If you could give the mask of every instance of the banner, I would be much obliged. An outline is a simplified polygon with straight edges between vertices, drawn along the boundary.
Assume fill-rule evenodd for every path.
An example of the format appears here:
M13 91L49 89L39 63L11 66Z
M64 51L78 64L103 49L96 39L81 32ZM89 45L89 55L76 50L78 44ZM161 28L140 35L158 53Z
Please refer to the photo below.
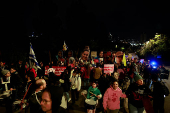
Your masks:
M65 72L63 71L67 68L66 67L54 66L51 67L54 69L55 69L55 74L56 76L60 76L62 72ZM49 66L45 66L45 75L48 75L47 71L49 68Z
M114 64L104 64L104 73L108 73L106 74L110 73L109 74L114 72Z

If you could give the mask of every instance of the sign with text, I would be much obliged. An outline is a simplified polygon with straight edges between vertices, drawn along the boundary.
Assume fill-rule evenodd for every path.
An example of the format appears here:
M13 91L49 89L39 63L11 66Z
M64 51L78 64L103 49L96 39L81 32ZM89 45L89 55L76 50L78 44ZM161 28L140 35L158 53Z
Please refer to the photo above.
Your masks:
M66 67L56 66L52 66L53 69L55 69L55 74L56 76L60 76L62 72L65 72L63 71L67 68ZM48 75L47 71L49 68L49 66L45 66L45 75Z
M104 73L113 73L114 71L114 64L104 64Z

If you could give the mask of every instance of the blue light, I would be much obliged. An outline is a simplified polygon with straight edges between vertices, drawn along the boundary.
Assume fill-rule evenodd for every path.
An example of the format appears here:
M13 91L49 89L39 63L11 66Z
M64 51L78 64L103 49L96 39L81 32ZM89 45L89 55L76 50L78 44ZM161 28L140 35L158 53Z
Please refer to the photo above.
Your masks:
M151 65L157 65L157 64L154 60L153 62L152 60Z

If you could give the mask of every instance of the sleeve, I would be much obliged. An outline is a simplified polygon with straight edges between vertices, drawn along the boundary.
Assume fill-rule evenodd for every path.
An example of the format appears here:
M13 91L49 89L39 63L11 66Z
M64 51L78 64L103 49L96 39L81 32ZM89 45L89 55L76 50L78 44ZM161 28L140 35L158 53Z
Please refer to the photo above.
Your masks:
M98 94L99 98L97 99L101 99L102 97L102 95L99 89L98 88L99 93Z
M87 92L87 99L90 99L90 93L89 93L91 89L91 86L90 86Z
M125 93L124 95L121 90L121 96L122 98L126 98L127 97Z
M71 80L72 76L74 70L71 70L70 77Z
M103 99L103 108L106 109L107 107L108 95L108 88L104 94Z
M77 90L80 91L81 87L81 77L78 77L78 82L77 86L78 84Z

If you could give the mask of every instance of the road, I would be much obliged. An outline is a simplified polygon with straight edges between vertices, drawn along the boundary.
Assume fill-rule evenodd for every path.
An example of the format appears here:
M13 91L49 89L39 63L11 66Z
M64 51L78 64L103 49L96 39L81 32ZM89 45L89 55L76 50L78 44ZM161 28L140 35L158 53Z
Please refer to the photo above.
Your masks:
M164 107L165 109L165 113L170 113L170 95L166 97L165 98L165 103ZM170 92L170 78L169 76L168 80L166 79L161 80L164 82L165 82L165 84L168 88ZM165 66L166 69L170 70L170 66ZM169 74L170 75L170 71Z

